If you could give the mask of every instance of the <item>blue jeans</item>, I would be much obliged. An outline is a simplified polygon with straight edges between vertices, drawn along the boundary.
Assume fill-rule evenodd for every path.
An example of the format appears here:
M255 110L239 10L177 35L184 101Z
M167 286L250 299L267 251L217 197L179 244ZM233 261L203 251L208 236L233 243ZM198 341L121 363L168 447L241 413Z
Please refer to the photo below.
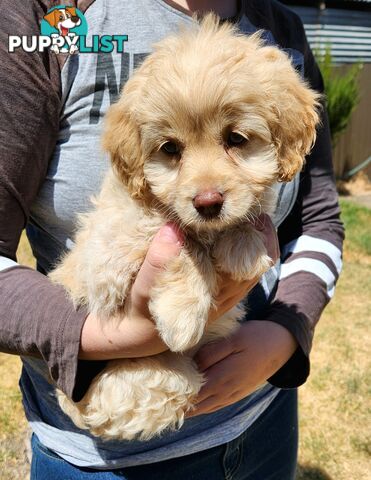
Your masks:
M248 430L236 439L224 445L190 455L152 464L107 471L100 471L77 467L70 464L43 446L34 434L32 438L33 455L31 469L31 480L175 480L233 480L294 480L297 460L298 427L297 416L297 390L286 390L280 392L267 409Z

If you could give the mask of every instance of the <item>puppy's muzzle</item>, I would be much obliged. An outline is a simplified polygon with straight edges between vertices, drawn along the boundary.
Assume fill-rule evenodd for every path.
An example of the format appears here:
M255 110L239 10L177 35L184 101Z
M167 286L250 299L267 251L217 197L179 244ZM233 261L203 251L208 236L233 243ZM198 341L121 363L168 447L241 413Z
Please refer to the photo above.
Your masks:
M193 199L193 204L198 213L205 219L213 219L219 215L223 205L224 201L223 194L215 190L206 190L196 195Z

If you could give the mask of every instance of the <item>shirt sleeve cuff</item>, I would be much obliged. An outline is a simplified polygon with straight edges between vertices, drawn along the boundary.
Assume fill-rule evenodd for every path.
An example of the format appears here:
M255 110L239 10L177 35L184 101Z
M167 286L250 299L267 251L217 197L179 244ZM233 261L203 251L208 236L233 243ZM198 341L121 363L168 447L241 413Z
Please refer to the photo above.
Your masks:
M279 324L288 330L298 343L298 348L288 361L272 376L268 379L269 383L280 388L295 388L305 383L310 373L310 364L309 353L311 349L313 334L313 330L308 319L302 313L298 313L294 305L288 305L278 302L274 302L263 319Z

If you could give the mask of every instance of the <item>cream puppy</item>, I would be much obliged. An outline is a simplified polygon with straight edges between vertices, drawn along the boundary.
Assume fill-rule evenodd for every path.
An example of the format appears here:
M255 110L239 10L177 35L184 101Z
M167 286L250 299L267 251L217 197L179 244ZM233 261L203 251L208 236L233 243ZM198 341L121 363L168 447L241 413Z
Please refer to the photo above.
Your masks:
M273 213L275 203L272 185L279 181L289 181L302 167L305 155L309 152L316 135L318 96L299 78L286 54L274 47L265 46L258 35L242 36L229 24L220 25L215 15L208 15L201 23L161 41L124 87L120 100L108 111L103 142L112 159L112 166L90 213L82 217L74 248L51 275L52 279L66 288L76 305L84 304L105 323L125 308L125 300L153 237L160 227L170 220L177 223L185 233L185 244L179 257L173 259L159 276L151 294L149 308L161 337L170 350L154 357L110 361L104 371L96 377L82 401L76 404L59 392L60 405L77 426L108 439L148 439L166 430L181 427L186 411L191 409L203 381L191 358L202 343L228 335L238 327L243 311L236 307L210 325L206 322L216 294L219 272L228 272L235 280L246 280L263 274L271 265L261 234L251 226L251 221L261 213Z

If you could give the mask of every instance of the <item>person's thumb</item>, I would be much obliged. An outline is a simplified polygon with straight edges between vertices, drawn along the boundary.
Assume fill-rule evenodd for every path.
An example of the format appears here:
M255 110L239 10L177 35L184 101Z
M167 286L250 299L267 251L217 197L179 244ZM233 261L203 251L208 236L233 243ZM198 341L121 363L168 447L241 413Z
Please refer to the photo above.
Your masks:
M132 294L136 295L143 300L148 299L152 285L154 284L155 278L165 267L169 260L176 256L180 253L184 240L184 236L181 230L173 223L168 223L162 227L155 236L150 246L145 259L133 285Z

